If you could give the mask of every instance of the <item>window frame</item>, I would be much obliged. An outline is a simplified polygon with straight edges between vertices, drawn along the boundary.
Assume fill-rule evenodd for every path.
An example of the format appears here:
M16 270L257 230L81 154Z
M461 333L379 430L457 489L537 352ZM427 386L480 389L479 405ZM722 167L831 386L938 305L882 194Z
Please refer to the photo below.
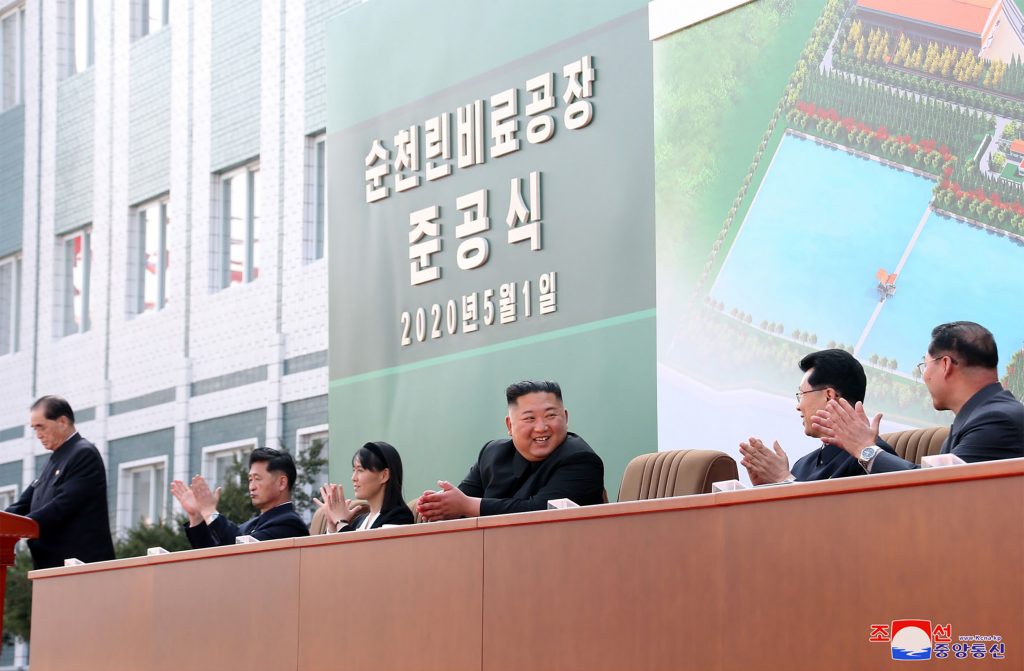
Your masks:
M303 263L309 264L326 257L328 229L327 225L328 203L327 155L326 131L322 131L308 136L307 153L306 224L304 228L303 251Z
M159 32L168 27L170 16L170 0L159 0L161 7L161 15L159 25L156 29L151 29L150 0L134 0L133 5L133 41L140 39Z
M157 466L163 467L164 481L161 486L151 480L149 511L152 515L140 516L139 519L150 518L149 524L156 524L169 518L170 504L167 493L170 483L169 458L166 454L161 456L138 459L118 464L118 483L116 517L116 523L118 534L133 527L138 521L135 517L131 508L134 501L133 474L145 470L155 471ZM158 493L162 497L163 505L161 511L156 511Z
M92 228L91 224L60 236L60 246L65 277L62 289L63 311L59 318L61 327L59 331L62 337L88 332L91 328L90 305L92 254ZM74 298L74 252L69 250L69 243L80 235L83 239L82 256L81 322L75 325Z
M132 280L129 308L130 314L136 316L152 313L158 313L166 308L168 303L169 241L169 196L165 195L138 205L132 210L133 229L131 234L134 245L129 256L130 263L129 274ZM147 267L146 236L147 212L155 209L159 212L158 239L158 262L156 266L156 302L152 308L146 309L146 277Z
M82 59L84 63L79 66L78 41L78 32L80 24L76 4L79 0L67 0L67 12L69 51L69 55L67 67L67 76L73 76L87 71L95 65L95 0L81 0L87 6L87 26L84 30L85 52Z
M25 55L25 3L9 7L6 11L0 11L0 113L6 111L24 103ZM5 44L2 26L4 21L9 20L13 15L16 25L14 33L16 42L16 46L13 52L15 61L12 70L15 78L14 97L9 103L4 100L4 90L7 84L4 75L5 65L3 61Z
M5 508L17 501L20 493L18 484L0 485L0 507ZM3 505L3 497L8 495L10 495L10 501L7 505Z
M295 452L293 456L297 459L303 452L308 449L317 438L324 437L325 450L322 456L328 460L324 468L310 488L309 496L319 496L320 485L329 484L330 448L328 423L301 428L296 431ZM312 511L303 511L299 513L308 524L311 520Z
M262 181L259 182L260 194L254 194L257 179L262 179L260 163L258 159L219 175L218 192L220 199L219 215L220 253L220 276L217 290L227 289L235 285L243 286L260 278L261 274L260 246L262 242L262 211L260 200L262 196ZM241 280L237 282L232 281L232 240L231 229L232 217L231 180L245 175L244 229L242 242ZM258 216L254 216L254 211L258 208Z
M216 479L214 469L218 457L238 453L241 462L245 457L247 452L250 452L258 447L259 442L257 437L242 439L203 447L201 451L201 465L200 472L212 490L223 484Z
M10 266L12 274L10 301L10 322L7 326L10 345L9 350L0 349L0 357L18 353L20 344L19 339L21 312L21 296L22 266L20 253L0 258L0 272L6 266ZM0 320L0 329L4 329L5 325ZM3 302L5 296L0 296L0 306ZM0 337L0 343L4 342Z

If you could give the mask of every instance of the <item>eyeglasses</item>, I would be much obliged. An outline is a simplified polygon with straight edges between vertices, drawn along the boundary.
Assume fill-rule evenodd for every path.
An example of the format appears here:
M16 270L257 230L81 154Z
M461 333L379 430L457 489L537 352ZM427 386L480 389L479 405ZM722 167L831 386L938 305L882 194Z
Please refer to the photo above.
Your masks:
M931 362L940 360L944 358L949 358L953 365L958 365L958 361L949 355L944 355L930 359L925 358L927 357L922 357L922 361L915 365L919 373L923 375L924 371L929 363Z
M806 394L827 390L827 386L826 388L822 388L809 390L805 391L799 391L795 392L795 397L799 404L802 400L803 396Z

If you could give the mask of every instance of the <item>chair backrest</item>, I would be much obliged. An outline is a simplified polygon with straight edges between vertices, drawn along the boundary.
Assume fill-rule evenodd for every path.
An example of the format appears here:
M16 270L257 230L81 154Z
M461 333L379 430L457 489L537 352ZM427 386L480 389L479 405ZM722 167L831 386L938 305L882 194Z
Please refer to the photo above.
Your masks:
M722 452L711 450L680 450L659 452L641 455L630 461L624 472L617 501L627 501L709 493L713 482L739 478L737 465L734 459Z
M317 509L312 518L309 525L309 530L311 535L323 534L328 533L327 527L328 521L325 509L322 507Z
M406 502L406 503L413 515L414 520L413 524L418 524L424 521L421 516L417 509L417 503L420 497L416 497Z
M930 427L919 429L913 429L889 433L880 435L884 440L894 447L899 457L920 465L922 456L939 454L941 448L949 433L949 427L943 426L941 427Z

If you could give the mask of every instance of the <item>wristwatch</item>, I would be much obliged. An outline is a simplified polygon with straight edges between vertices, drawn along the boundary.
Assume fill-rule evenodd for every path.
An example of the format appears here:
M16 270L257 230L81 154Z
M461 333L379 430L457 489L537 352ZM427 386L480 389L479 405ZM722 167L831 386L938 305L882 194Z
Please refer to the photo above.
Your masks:
M210 516L208 521L208 525L209 524L215 521L220 516L219 512L213 512Z
M864 448L861 452L858 458L858 462L867 472L874 458L882 451L881 448L872 445Z

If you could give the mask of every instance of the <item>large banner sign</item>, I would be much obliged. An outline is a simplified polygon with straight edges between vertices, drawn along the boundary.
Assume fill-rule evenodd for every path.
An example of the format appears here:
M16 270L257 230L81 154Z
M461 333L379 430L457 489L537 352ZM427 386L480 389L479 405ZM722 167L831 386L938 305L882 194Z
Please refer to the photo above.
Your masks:
M950 423L950 414L935 411L918 367L935 325L955 320L979 321L997 336L1001 379L1019 398L1024 392L1024 273L1020 272L1024 221L1024 2L1011 0L757 0L690 26L692 6L638 2L420 3L392 0L365 4L336 19L330 29L329 152L331 251L330 418L334 449L344 455L371 437L393 440L412 461L417 485L460 476L479 445L503 432L501 389L515 378L552 377L565 383L571 425L605 457L612 495L628 457L655 449L712 448L739 457L738 444L751 436L781 443L792 461L821 445L808 435L795 399L802 356L825 347L848 350L868 371L867 410L885 414L884 430ZM389 48L362 54L367 35Z
M393 441L406 463L408 498L440 478L459 481L485 440L504 435L504 386L522 378L550 378L562 382L571 424L606 460L612 497L627 458L657 448L654 357L652 57L643 3L515 3L481 6L474 2L425 3L397 1L368 3L343 14L328 27L329 46L330 404L334 479L345 473L349 456L367 439ZM363 54L357 47L387 28L374 42L388 47ZM551 25L538 29L539 15L550 15Z

